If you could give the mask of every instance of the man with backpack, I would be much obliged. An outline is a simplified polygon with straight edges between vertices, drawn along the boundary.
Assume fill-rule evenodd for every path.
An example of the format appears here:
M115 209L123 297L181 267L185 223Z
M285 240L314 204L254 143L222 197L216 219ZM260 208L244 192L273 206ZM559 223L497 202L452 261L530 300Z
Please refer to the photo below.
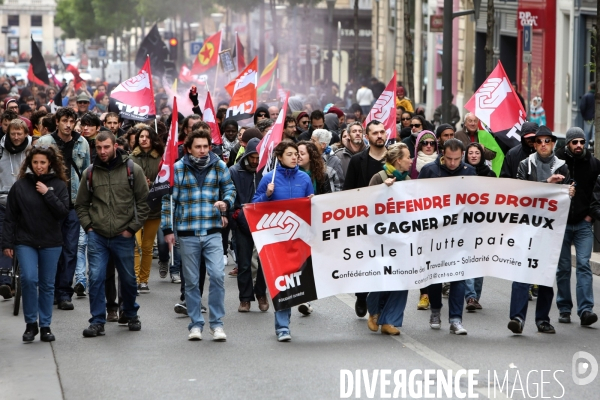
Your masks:
M121 285L123 315L119 322L127 324L130 331L141 331L141 322L137 314L139 306L136 302L137 284L134 269L134 254L135 234L142 226L149 214L149 207L147 203L148 187L144 173L140 167L132 162L124 151L118 148L114 134L108 131L102 131L97 135L95 144L97 156L94 162L83 174L85 181L80 185L75 206L81 225L88 235L89 295L91 319L89 327L83 331L83 337L93 337L105 335L104 325L106 321L105 279L108 260L111 255L119 274Z

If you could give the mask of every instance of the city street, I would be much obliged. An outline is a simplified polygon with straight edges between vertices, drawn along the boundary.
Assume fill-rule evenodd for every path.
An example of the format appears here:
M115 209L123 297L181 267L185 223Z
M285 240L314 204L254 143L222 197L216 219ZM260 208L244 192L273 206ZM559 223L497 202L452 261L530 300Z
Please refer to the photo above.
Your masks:
M188 318L175 314L172 309L179 296L179 286L159 277L155 259L149 285L152 291L139 297L142 332L131 332L116 323L106 323L106 337L82 338L82 330L88 325L89 307L87 298L74 298L75 311L54 310L52 328L57 340L51 344L36 341L26 345L20 340L25 326L22 315L12 316L12 301L0 301L0 399L107 399L154 398L269 399L334 399L345 393L351 398L383 398L379 377L372 397L367 393L368 383L347 387L347 373L340 388L341 369L355 376L356 370L365 370L365 376L375 377L379 370L389 369L387 393L393 394L395 371L406 370L406 379L412 371L430 369L457 372L462 369L475 369L475 393L481 398L542 398L597 399L600 377L585 386L576 385L572 377L573 355L579 351L589 352L600 361L599 322L592 328L582 328L575 313L570 324L558 324L558 311L554 305L550 316L557 331L556 335L538 334L534 324L535 300L529 303L529 312L523 336L515 336L507 329L510 292L510 282L492 278L485 279L481 301L484 310L473 313L464 312L463 322L468 331L468 336L449 335L447 320L447 299L444 299L442 330L429 329L429 311L417 311L418 291L410 291L401 337L390 337L368 331L365 318L356 318L354 311L354 295L342 295L313 302L314 314L305 318L294 308L291 320L292 342L277 343L273 325L273 309L261 314L255 301L249 314L238 313L237 281L226 276L225 343L213 342L206 326L202 342L187 341ZM600 299L600 278L595 275L594 288L595 298ZM466 373L454 395L467 391ZM593 368L593 362L588 362L587 375ZM425 377L421 374L414 378L422 383ZM431 398L458 398L458 396L435 396ZM407 392L404 398L420 398ZM435 372L432 393L436 393ZM231 260L226 272L235 267Z

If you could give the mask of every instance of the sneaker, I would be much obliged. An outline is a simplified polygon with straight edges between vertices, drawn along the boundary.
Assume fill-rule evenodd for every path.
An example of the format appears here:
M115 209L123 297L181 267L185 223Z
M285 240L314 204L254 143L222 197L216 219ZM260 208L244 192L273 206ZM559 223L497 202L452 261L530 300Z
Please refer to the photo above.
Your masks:
M44 342L50 342L55 341L55 337L53 333L51 332L50 327L41 327L40 330L40 340Z
M150 291L148 284L149 283L140 283L139 288L139 292L142 293L149 293Z
M164 279L167 275L169 267L168 262L163 261L159 261L158 264L159 268L159 272L160 278Z
M467 301L466 310L475 312L477 308L476 306L477 300L474 298L469 298Z
M529 301L533 301L533 296L531 288L528 293L528 299Z
M533 285L532 289L531 290L532 296L537 298L538 296L539 290L539 286L537 285Z
M223 259L224 265L225 267L228 263L228 259L227 255L223 255Z
M542 322L536 323L538 330L539 333L543 333L554 334L556 333L554 327L547 321L540 321Z
M236 256L234 251L230 248L228 251L228 252L235 264L237 264L237 261Z
M390 324L385 324L381 326L381 332L382 334L393 335L400 335L400 330L394 326Z
M560 313L558 320L559 323L570 323L571 321L571 314L567 312L562 312L564 313Z
M119 325L123 326L128 324L129 320L129 318L124 315L126 314L122 311L119 311L119 316L118 321L117 321Z
M223 327L218 327L213 330L213 329L208 330L213 337L213 341L226 341L227 337L223 329Z
M441 327L441 317L440 313L432 313L430 317L430 321L429 323L431 328L434 329L440 329Z
M450 324L450 333L451 333L458 335L467 335L467 331L463 326L461 321L455 321Z
M238 312L249 312L250 310L251 305L249 301L242 301L239 306L238 308Z
M303 303L298 306L298 311L304 315L304 316L308 316L313 312L313 308L311 307L310 303Z
M153 247L153 259L157 259L159 258L159 254L158 249L157 247Z
M58 309L63 310L74 310L74 306L71 301L67 300L63 300L58 303Z
M184 302L178 303L175 305L174 309L175 313L185 315L187 316L188 314L187 307L185 301Z
M127 323L129 331L140 331L142 326L141 327L141 322L138 315L135 316L129 319L128 324Z
M79 297L85 297L86 295L86 290L85 285L81 282L77 282L77 283L74 287L74 291L77 295Z
M1 285L0 288L0 296L1 296L6 300L13 298L12 291L9 285Z
M205 306L201 306L201 313L207 313L207 308Z
M118 313L116 310L111 311L110 309L107 313L106 321L109 322L116 322L119 320Z
M584 311L580 317L581 321L581 326L589 326L593 324L598 321L598 318L596 314L590 311Z
M88 328L84 329L83 334L84 337L92 337L103 336L105 335L105 331L104 326L103 324L91 324Z
M442 296L446 298L449 297L450 289L450 284L448 283L444 283L442 289Z
M280 342L287 342L291 341L292 338L289 332L281 332L277 334L278 340Z
M376 332L379 330L378 319L379 315L377 314L373 314L375 315L369 315L367 322L368 329L374 332Z
M364 317L367 313L367 305L366 300L357 298L357 299L355 303L355 312L358 317Z
M181 283L180 273L174 273L172 274L171 275L171 282L174 283Z
M267 311L269 308L269 304L266 295L261 295L263 296L258 296L256 297L259 305L259 310L263 312Z
M430 305L429 299L427 294L421 294L420 299L417 306L417 310L425 310L429 309Z
M231 271L230 271L228 275L233 278L237 277L238 275L238 268L236 267Z
M521 334L523 331L523 327L524 323L523 322L520 318L516 317L515 318L511 320L508 324L508 329L512 331L515 334Z
M200 340L202 339L202 335L201 331L199 327L192 327L192 328L189 332L188 336L188 340Z

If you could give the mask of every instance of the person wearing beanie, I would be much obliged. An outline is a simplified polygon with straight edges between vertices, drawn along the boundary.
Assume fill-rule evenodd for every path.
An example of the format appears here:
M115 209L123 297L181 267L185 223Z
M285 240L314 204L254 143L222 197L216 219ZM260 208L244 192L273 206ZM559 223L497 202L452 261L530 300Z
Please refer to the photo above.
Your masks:
M521 139L521 144L518 145L512 148L506 153L501 170L500 175L501 178L509 178L516 179L517 170L520 162L526 158L535 151L534 146L535 134L539 128L538 124L531 122L524 122L521 127L519 132Z
M517 179L534 182L540 182L554 184L569 184L570 180L569 169L564 160L558 159L553 151L557 138L547 126L541 126L535 134L534 153L520 162L517 173ZM510 310L510 320L507 328L515 334L522 334L527 312L527 306L529 299L530 284L514 281L512 287ZM550 319L549 315L554 295L554 291L552 286L539 285L535 316L535 322L539 333L555 334L554 326L550 324ZM573 197L575 193L575 185L570 185L569 190L569 197Z
M254 122L254 126L256 126L258 122L262 121L260 120L268 119L270 115L267 107L258 107L255 112L253 118Z
M436 129L435 133L440 147L443 146L444 142L455 137L455 131L456 133L455 127L449 124L440 124Z
M24 117L30 119L33 113L32 107L25 103L19 106L19 115Z
M340 128L345 122L345 116L344 112L340 109L334 106L330 108L329 109L327 113L328 114L335 114L338 118Z
M593 290L593 276L590 265L590 259L594 239L592 231L593 219L600 218L600 207L593 207L594 195L597 178L600 173L600 162L586 149L588 144L583 130L577 126L568 130L566 134L566 146L556 149L556 155L559 159L564 160L569 170L570 178L576 182L577 188L575 195L571 201L567 223L557 269L556 278L557 290L556 303L560 314L559 323L570 323L573 305L571 291L571 272L572 268L571 253L571 247L575 246L576 262L576 288L577 314L580 318L582 326L589 326L598 320L592 309L594 305ZM594 213L593 208L598 210Z
M297 131L296 135L297 137L305 131L308 130L310 119L310 118L307 112L303 111L296 116L296 131Z
M257 128L250 128L245 130L239 143L240 146L236 154L234 148L228 162L228 166L232 166L239 161L245 152L245 148L250 140L254 138L261 140L263 135L261 133ZM233 158L233 154L237 155Z

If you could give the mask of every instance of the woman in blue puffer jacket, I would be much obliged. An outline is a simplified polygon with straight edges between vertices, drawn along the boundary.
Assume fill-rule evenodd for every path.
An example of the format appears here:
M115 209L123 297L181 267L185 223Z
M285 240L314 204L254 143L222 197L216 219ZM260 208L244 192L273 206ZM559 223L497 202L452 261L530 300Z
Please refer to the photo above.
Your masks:
M252 200L253 203L277 200L285 200L313 196L313 186L310 177L305 173L299 170L298 161L298 149L296 143L285 141L280 143L274 148L274 153L277 158L278 162L275 170L265 174L261 180L259 185ZM282 342L291 340L289 328L291 309L275 311L275 328L278 339L278 341ZM275 174L274 182L272 184L273 174Z

